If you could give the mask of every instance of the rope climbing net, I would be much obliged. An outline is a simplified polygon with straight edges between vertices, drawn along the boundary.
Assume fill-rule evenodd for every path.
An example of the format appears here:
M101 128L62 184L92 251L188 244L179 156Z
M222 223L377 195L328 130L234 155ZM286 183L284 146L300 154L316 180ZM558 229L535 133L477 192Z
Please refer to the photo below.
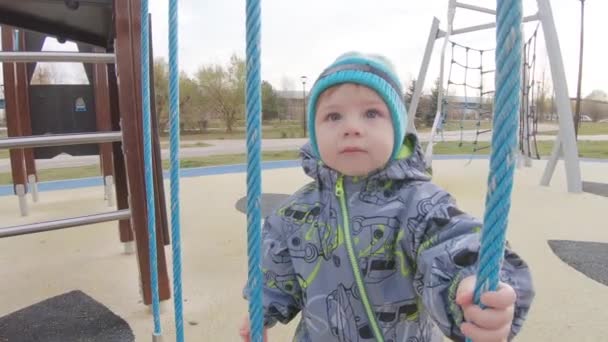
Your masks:
M468 148L472 154L491 148L489 135L492 131L492 122L494 115L494 87L495 69L492 61L497 49L477 49L449 39L450 53L447 82L440 112L440 123L436 133L443 142L447 140L457 141L460 149ZM521 104L519 124L519 149L523 155L540 159L536 140L539 118L537 109L536 73L538 24L528 40L523 44L523 84L521 88Z
M477 49L450 41L450 63L447 82L446 93L441 110L442 118L442 128L439 132L445 142L445 130L451 122L459 119L458 124L459 131L458 146L462 148L466 141L472 141L473 153L483 149L489 148L489 142L480 147L479 140L480 136L490 132L488 125L482 126L482 122L491 123L494 88L489 86L492 82L488 79L494 76L495 70L483 64L494 55L494 49ZM455 71L457 67L462 75L462 82L455 81ZM471 127L467 123L475 122L474 128L475 132L474 136L470 135ZM460 93L464 96L448 96L452 93Z
M537 141L538 125L540 112L537 110L539 98L536 89L537 41L540 23L536 27L533 33L524 45L523 50L524 60L522 74L522 96L520 115L519 146L520 151L525 157L540 159Z

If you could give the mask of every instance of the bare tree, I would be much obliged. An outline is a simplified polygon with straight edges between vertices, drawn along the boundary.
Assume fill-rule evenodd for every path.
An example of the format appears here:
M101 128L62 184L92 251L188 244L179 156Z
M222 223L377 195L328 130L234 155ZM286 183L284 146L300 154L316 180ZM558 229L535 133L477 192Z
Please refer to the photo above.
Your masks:
M536 112L538 117L540 121L544 121L548 113L550 120L556 120L556 114L553 103L554 99L552 85L550 81L546 79L544 70L541 77L541 80L536 82L538 86L536 90Z
M196 79L189 77L186 73L182 72L180 75L180 113L182 126L188 128L197 127L202 131L206 130L207 127L206 116L204 101L201 90L196 80Z
M445 97L445 90L440 83L440 79L438 77L435 81L433 86L431 90L431 96L430 111L424 113L423 118L424 122L427 127L433 127L434 119L438 109L438 104L439 90L441 89Z
M166 128L169 119L168 88L168 63L162 58L154 60L153 68L154 78L153 82L154 86L156 114L158 118L159 126L161 132Z

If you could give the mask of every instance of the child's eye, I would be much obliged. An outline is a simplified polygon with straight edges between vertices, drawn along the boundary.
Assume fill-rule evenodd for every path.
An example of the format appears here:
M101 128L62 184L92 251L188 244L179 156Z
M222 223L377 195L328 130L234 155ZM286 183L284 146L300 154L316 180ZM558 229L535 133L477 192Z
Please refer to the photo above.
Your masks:
M368 110L365 114L366 118L370 118L371 119L375 118L382 115L381 114L379 111L372 109L373 110Z
M338 113L335 113L335 112L327 115L326 119L330 121L336 121L340 119L341 117L342 116Z

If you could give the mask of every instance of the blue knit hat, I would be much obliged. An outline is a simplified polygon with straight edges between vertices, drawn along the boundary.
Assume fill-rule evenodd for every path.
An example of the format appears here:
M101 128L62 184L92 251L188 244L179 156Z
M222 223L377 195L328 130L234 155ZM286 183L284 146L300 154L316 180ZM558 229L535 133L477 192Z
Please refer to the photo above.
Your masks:
M320 158L315 129L315 121L317 102L320 95L328 88L345 83L353 83L365 86L375 91L385 102L391 114L394 130L394 144L391 159L396 159L404 139L407 123L407 115L402 88L401 84L390 62L386 58L376 55L368 55L355 52L351 52L342 55L323 71L311 89L307 111L309 132L311 145L316 156Z

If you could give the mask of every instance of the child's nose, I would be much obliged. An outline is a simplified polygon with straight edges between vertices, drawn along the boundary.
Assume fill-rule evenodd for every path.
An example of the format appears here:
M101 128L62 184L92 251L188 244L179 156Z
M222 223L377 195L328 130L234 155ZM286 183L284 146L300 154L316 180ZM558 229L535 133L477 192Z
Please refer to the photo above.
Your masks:
M356 119L348 119L350 120L346 120L345 125L344 135L347 136L360 136L362 131L361 123Z

